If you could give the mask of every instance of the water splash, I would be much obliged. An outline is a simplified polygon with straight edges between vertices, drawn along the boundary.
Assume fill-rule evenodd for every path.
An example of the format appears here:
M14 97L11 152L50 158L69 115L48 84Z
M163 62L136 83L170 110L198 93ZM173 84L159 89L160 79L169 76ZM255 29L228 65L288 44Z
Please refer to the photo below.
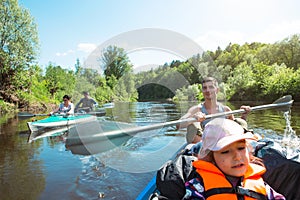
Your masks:
M300 140L296 133L292 128L291 123L291 110L284 112L283 115L285 119L286 123L286 127L284 131L284 135L281 141L280 142L282 146L286 148L287 156L287 158L291 158L296 160L300 160L299 155L300 152L299 152L298 148L300 144Z

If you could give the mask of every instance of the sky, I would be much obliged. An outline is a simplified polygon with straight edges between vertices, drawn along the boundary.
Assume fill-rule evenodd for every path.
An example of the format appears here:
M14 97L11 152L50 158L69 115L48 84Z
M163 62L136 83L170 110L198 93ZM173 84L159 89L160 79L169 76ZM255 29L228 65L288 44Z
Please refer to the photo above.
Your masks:
M211 0L207 1L201 0L135 0L47 0L39 1L29 0L19 0L19 5L29 10L38 28L38 34L40 42L40 50L37 62L45 68L50 62L68 69L73 69L77 59L82 63L87 63L93 53L109 44L119 44L123 48L123 44L131 62L135 68L144 68L148 65L154 66L169 63L173 60L184 60L188 55L179 50L183 49L193 53L192 47L182 47L183 43L194 43L204 50L216 50L218 46L224 49L230 42L241 44L255 42L272 43L280 41L294 34L300 34L300 1L294 0ZM155 35L163 36L159 39L150 36ZM127 50L128 42L131 46ZM147 45L143 43L148 40Z

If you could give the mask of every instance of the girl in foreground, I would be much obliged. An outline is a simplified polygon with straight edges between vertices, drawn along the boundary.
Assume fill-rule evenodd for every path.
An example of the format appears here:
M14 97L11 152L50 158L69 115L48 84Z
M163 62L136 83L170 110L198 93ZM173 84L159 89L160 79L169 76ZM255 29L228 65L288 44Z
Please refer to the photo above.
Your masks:
M228 199L232 200L247 199L270 199L285 200L284 196L274 191L268 184L263 181L262 176L266 170L262 163L256 164L254 162L255 157L249 153L248 144L246 139L255 140L251 132L244 133L244 129L233 120L217 118L208 123L205 128L203 134L203 145L200 151L198 161L194 161L193 165L196 169L197 173L197 177L185 183L186 189L186 193L183 199L185 200L200 199Z

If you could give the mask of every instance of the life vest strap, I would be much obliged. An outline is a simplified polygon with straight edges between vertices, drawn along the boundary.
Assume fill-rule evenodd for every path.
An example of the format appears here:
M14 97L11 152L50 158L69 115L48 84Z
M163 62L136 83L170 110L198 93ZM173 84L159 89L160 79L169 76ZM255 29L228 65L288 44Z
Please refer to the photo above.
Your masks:
M260 193L247 189L244 188L240 186L238 186L234 188L232 187L214 188L213 188L206 191L205 193L205 197L206 199L211 196L213 195L220 194L228 193L230 194L234 194L251 197L256 199L259 200L267 200L267 197L264 195Z

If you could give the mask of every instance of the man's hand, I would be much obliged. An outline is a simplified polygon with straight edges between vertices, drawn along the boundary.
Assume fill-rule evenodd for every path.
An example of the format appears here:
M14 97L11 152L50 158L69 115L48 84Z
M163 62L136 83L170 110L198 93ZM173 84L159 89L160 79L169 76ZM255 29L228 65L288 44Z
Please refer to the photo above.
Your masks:
M198 122L202 122L206 119L206 115L205 114L201 112L198 112L193 115L193 116Z
M252 107L243 105L239 108L242 109L243 109L247 112L242 113L241 118L245 120L247 119L247 117L251 110L251 108Z

